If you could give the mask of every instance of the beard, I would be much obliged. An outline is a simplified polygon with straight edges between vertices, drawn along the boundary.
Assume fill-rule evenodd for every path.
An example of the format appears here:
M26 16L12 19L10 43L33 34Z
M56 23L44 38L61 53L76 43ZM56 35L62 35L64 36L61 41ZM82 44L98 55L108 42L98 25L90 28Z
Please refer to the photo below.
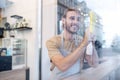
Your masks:
M67 26L64 26L66 30L67 31L71 34L77 34L77 32L79 28L79 26L75 24L68 25L67 22L65 25ZM77 30L75 31L72 30ZM75 26L75 27L74 28L74 26Z
M72 34L77 34L77 30L76 32L71 31L69 27L65 26L67 27L65 27L68 32Z

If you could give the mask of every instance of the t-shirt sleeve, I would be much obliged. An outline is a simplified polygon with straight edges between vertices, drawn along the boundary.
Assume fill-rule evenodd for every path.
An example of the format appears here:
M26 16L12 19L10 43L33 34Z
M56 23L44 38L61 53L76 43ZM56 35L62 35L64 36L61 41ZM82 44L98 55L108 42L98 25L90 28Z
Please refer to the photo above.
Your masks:
M50 58L51 60L53 56L57 55L61 55L60 51L59 50L59 44L57 44L57 42L55 40L51 39L52 40L48 40L46 43L46 46L48 50L48 54Z

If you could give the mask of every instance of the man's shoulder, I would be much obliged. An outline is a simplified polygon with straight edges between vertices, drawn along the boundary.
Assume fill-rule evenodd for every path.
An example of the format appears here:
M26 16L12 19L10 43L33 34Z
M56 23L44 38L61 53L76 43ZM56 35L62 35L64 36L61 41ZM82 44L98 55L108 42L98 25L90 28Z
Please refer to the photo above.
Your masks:
M46 41L46 44L53 43L53 44L57 44L61 43L61 35L56 35L52 37Z
M56 35L54 36L47 40L48 41L52 41L50 40L54 41L59 40L57 41L61 40L61 36L60 35Z

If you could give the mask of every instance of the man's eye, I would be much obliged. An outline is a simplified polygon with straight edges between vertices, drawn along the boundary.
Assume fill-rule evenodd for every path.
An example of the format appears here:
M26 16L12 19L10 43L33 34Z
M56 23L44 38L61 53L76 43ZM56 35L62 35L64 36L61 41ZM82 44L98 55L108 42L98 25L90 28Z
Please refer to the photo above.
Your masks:
M70 17L71 20L75 20L75 17Z

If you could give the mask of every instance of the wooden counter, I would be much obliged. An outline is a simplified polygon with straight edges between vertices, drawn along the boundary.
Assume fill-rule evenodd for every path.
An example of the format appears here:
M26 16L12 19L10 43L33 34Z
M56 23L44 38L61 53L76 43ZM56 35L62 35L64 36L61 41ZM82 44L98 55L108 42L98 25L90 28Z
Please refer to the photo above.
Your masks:
M25 69L19 69L15 70L12 70L0 72L0 80L25 80L26 76L25 71Z
M100 64L95 68L89 68L78 74L68 77L62 80L120 80L120 75L119 77L120 71L120 56L113 56L115 57L110 57L106 58L106 61Z

